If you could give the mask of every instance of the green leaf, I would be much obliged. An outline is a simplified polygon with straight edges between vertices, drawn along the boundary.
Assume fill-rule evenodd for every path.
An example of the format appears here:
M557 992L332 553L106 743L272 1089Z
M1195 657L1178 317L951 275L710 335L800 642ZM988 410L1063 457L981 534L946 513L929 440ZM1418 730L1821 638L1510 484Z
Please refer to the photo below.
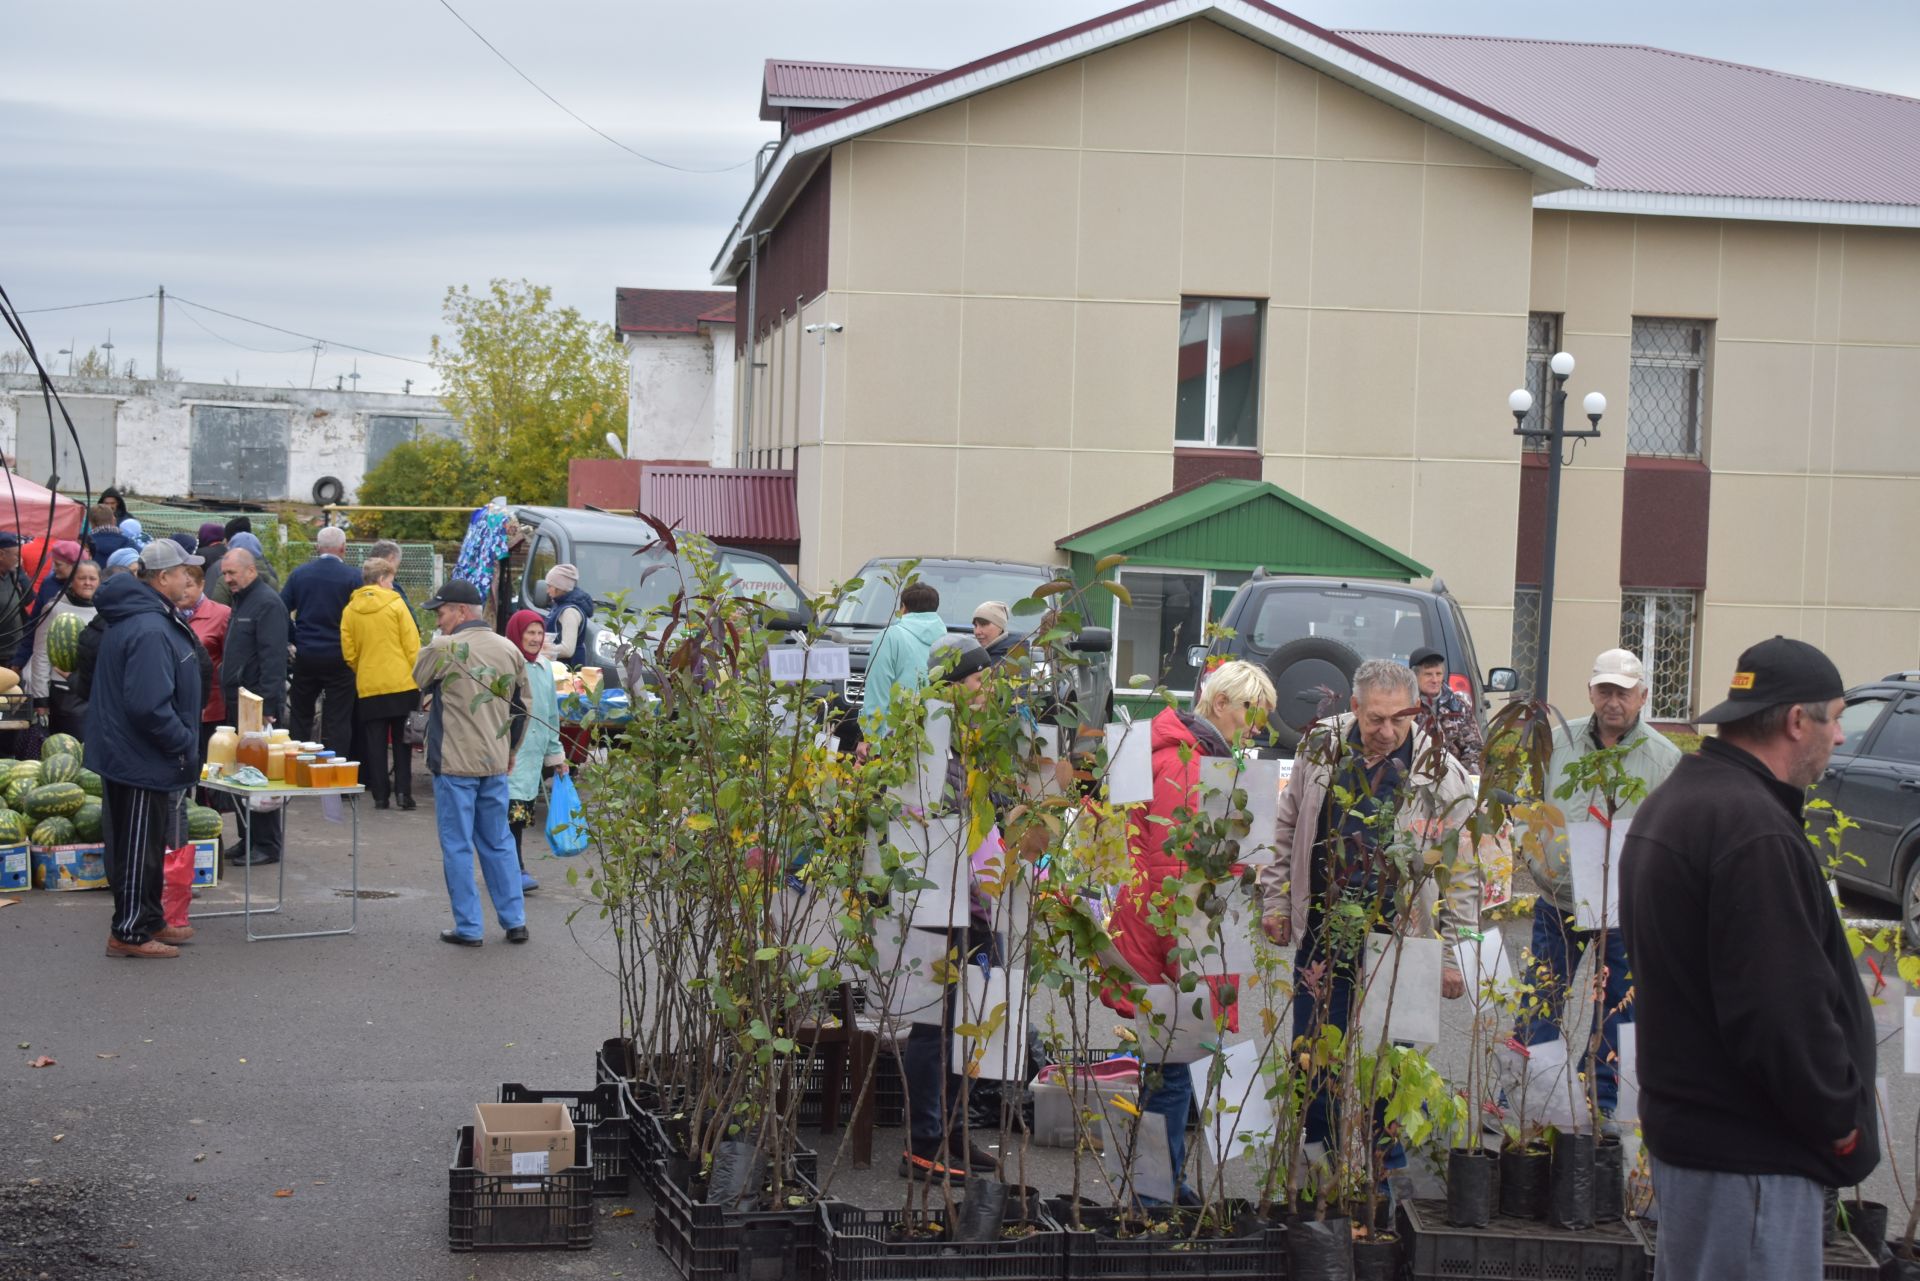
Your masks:
M778 959L781 954L782 948L775 946L766 946L757 949L753 955L753 959L757 962L764 962Z

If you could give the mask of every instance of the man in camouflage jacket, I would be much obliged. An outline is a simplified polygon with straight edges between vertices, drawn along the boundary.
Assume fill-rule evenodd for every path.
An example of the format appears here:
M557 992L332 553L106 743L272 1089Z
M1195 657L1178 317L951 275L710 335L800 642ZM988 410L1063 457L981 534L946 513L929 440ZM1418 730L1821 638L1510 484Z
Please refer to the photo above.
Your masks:
M1483 733L1476 715L1465 699L1449 687L1447 661L1441 652L1428 646L1415 651L1408 662L1417 675L1424 714L1444 739L1448 749L1462 764L1468 774L1478 774L1484 747Z

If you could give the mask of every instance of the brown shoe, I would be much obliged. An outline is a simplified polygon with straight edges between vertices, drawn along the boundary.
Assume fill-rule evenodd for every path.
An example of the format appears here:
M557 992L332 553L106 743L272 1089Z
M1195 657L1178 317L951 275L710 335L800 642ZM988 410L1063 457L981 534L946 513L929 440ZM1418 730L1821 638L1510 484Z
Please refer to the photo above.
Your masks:
M156 931L153 937L163 943L168 944L178 944L191 940L195 934L194 928L190 926L182 926L178 927L168 926Z
M119 939L110 937L105 951L109 957L116 956L155 959L177 958L181 951L176 947L160 941L156 938L139 944L132 944Z

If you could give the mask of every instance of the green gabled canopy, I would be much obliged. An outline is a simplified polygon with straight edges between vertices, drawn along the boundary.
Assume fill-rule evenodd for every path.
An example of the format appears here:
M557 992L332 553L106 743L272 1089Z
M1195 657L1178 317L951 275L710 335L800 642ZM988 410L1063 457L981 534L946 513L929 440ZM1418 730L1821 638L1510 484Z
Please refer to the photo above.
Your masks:
M1071 554L1076 575L1085 580L1099 558L1123 553L1131 564L1237 571L1263 567L1270 573L1404 580L1432 575L1427 567L1269 482L1218 478L1172 494L1058 541L1057 546Z

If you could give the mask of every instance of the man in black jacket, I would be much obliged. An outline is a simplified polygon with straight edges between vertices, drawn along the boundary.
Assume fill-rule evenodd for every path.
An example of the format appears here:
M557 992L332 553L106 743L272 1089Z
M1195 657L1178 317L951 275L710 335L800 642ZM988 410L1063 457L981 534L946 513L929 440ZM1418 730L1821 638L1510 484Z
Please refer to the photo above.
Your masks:
M263 699L263 714L269 725L283 715L288 669L289 612L278 593L260 577L254 557L246 548L230 548L222 558L221 573L231 598L231 615L220 678L226 705L237 714L240 689L244 687ZM256 812L242 808L241 819L251 827L249 866L278 863L282 850L282 824L279 810ZM243 851L237 846L226 855L237 862Z
M1854 1186L1876 1167L1879 1157L1874 1024L1841 919L1802 823L1805 789L1820 777L1839 741L1844 685L1834 663L1807 642L1775 637L1742 653L1726 700L1698 718L1720 728L1641 805L1624 844L1620 870L1622 918L1635 980L1642 1118L1661 1222L1656 1281L1820 1277L1824 1187Z
M107 872L115 903L106 954L147 960L177 957L177 944L192 937L192 927L168 927L160 906L168 821L177 793L191 785L199 767L198 722L202 696L194 636L174 610L186 579L185 566L200 563L169 540L157 540L142 551L138 576L116 576L99 594L98 609L111 620L102 645L86 721L85 764L103 778L102 811Z

